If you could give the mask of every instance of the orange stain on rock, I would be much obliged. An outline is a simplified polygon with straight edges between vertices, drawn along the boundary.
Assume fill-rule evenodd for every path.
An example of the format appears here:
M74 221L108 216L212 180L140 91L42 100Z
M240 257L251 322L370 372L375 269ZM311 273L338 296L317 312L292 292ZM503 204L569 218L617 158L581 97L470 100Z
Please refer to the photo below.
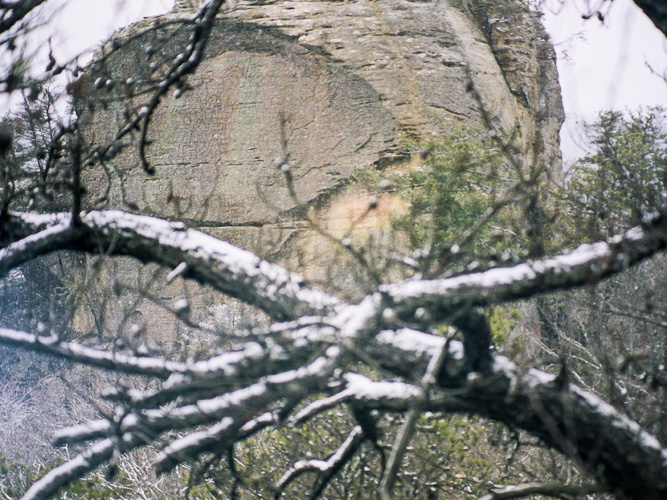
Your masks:
M323 217L325 225L330 233L337 237L343 237L350 233L362 232L366 230L391 229L392 221L406 214L409 209L409 203L398 195L388 193L377 195L366 193L355 193L342 197L335 201ZM372 203L375 207L371 208Z

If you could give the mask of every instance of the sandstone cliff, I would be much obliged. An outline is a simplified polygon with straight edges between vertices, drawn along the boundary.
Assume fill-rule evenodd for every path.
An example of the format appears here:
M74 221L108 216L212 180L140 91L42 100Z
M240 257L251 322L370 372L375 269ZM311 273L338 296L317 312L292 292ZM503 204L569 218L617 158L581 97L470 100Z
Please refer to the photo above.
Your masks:
M320 272L332 258L322 260L321 239L309 231L288 191L283 174L275 166L276 159L289 152L292 177L299 202L317 207L324 226L334 232L363 210L357 193L345 192L345 181L357 168L372 165L379 169L401 162L410 163L409 149L464 129L488 130L512 139L512 146L530 168L542 165L557 176L560 171L559 132L563 115L553 50L538 17L519 0L485 1L444 0L258 1L240 0L219 18L205 60L189 81L190 91L169 98L157 111L150 129L149 161L157 173L149 177L137 166L135 149L128 146L107 171L95 170L85 174L91 202L104 194L102 204L180 219L271 258L280 258L313 278L326 279ZM94 77L116 82L149 78L152 70L150 55L156 51L167 60L176 56L185 35L172 36L168 43L159 30L137 35L155 21L148 19L115 35L126 44L107 58L94 63L76 104L82 121L91 125L90 142L109 140L122 123L126 102L120 85L111 90L93 86ZM404 208L399 200L384 197L374 223L385 228L393 213ZM163 20L192 15L187 2L180 2Z
M220 19L207 57L190 83L194 90L163 104L151 128L150 161L158 172L153 178L131 167L132 152L128 150L120 170L126 181L125 200L145 211L186 218L203 226L258 226L277 221L277 214L292 207L280 175L272 165L282 151L281 133L286 133L294 171L295 187L303 201L311 200L341 183L355 168L372 163L381 166L400 157L402 142L435 140L455 130L492 127L497 132L512 135L527 164L540 161L554 171L559 171L558 132L563 119L553 51L537 17L518 0L475 2L386 0L381 2L363 1L346 2L320 1L240 2ZM110 60L102 70L110 80L123 82L149 70L144 47L157 42L150 34L141 37ZM95 140L112 135L122 120L123 101L112 103L107 112L96 108L90 119L101 125ZM104 99L106 91L89 88L89 101ZM187 3L181 2L170 16L188 16ZM136 25L117 36L127 37L139 30ZM111 179L95 175L89 180L103 184Z

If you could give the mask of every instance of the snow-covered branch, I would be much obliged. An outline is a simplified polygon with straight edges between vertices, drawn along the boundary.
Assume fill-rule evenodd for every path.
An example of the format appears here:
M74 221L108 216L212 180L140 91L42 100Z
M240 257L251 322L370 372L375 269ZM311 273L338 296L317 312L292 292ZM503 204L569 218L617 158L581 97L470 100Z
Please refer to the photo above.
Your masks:
M667 223L661 218L605 242L582 246L567 254L515 266L439 280L413 280L383 287L352 305L307 286L300 277L229 244L177 223L114 211L85 213L76 227L77 238L53 236L67 233L72 226L69 215L11 214L8 227L20 228L20 235L0 257L0 264L8 268L20 261L10 255L44 253L60 249L127 255L167 267L267 312L277 322L253 334L234 349L201 361L177 362L111 352L12 330L0 330L0 342L43 352L104 369L148 376L162 381L150 390L125 389L106 395L120 408L114 416L60 432L56 439L59 444L101 441L88 452L91 457L67 463L34 491L54 491L55 486L106 461L111 443L122 454L178 431L180 437L163 444L157 466L159 471L169 471L178 464L229 448L259 429L286 421L296 426L333 407L345 405L359 411L404 412L413 409L481 415L525 430L584 465L615 492L633 499L647 484L660 495L667 491L667 451L637 424L590 393L538 370L522 371L506 358L489 354L489 367L478 372L466 362L469 346L465 336L477 333L476 322L466 319L469 331L463 331L464 342L405 327L450 319L470 313L472 307L505 302L542 292L587 284L626 268L663 248L667 240ZM286 479L322 465L323 477L343 464L360 436L344 442L330 461L309 463L295 468ZM435 382L420 388L430 363L439 356L443 352L442 366L434 373ZM380 379L357 373L355 364L360 361ZM306 401L304 409L295 408L300 401Z
M45 500L51 497L61 488L82 477L89 472L106 463L112 458L115 447L114 439L106 439L92 446L87 450L64 464L52 470L35 483L31 487L22 498L22 500Z
M527 432L581 466L606 490L623 498L653 500L667 499L667 447L641 426L592 393L572 384L564 368L561 376L524 368L493 351L489 307L593 283L622 271L667 247L667 217L661 216L605 241L581 246L567 253L483 271L381 284L396 268L375 269L374 254L357 249L355 233L399 214L408 200L385 209L395 190L389 177L347 207L350 217L368 202L345 238L339 235L338 188L353 164L340 145L393 166L380 175L451 154L435 143L422 151L392 151L405 121L396 110L411 91L387 92L394 80L367 79L368 65L354 54L354 41L334 42L313 5L275 10L272 2L242 2L221 18L224 0L201 0L189 16L179 9L109 39L82 75L76 59L60 65L48 39L48 65L40 78L30 76L35 62L22 40L38 22L45 0L0 0L0 46L7 47L11 69L0 71L0 93L26 88L26 103L45 93L41 83L71 67L67 89L73 100L72 119L56 127L48 105L34 108L45 116L0 123L0 277L38 257L63 250L107 257L127 256L160 267L149 284L138 278L140 297L162 305L166 297L152 291L163 275L167 285L182 277L258 310L269 323L234 336L212 339L223 352L213 355L194 341L182 358L134 353L27 332L31 327L9 323L47 297L54 331L66 312L75 311L68 333L89 329L79 306L95 294L66 289L74 307L62 307L60 283L33 295L23 280L6 279L7 294L27 295L7 299L7 328L0 328L0 346L10 346L113 372L143 385L119 384L99 396L114 409L56 434L54 444L76 448L80 453L44 475L25 493L24 500L41 500L121 456L152 446L158 453L154 469L164 474L185 463L209 464L226 454L236 487L247 479L234 471L235 447L263 429L278 432L317 424L331 413L352 415L323 438L331 454L318 461L307 455L290 458L274 492L278 496L301 482L305 473L316 474L310 496L317 497L371 443L382 457L380 465L370 462L384 498L391 498L392 484L424 411L478 416ZM81 212L82 207L145 205L159 213L163 198L173 214L211 213L208 199L200 210L165 184L178 179L153 179L157 187L144 193L127 171L136 161L150 176L161 163L167 170L196 161L199 171L214 167L224 190L225 166L245 142L236 140L249 115L270 108L279 115L280 141L267 132L268 117L258 124L266 153L281 146L278 163L295 208L288 213L311 221L309 229L335 243L355 259L375 287L354 302L310 285L300 276L233 245L178 222L114 210ZM457 204L464 191L443 193L455 171L448 167L438 174L444 182L410 180L414 210L422 197L433 197L426 212L412 211L402 224L415 224L417 240L426 221L448 220L439 212L471 212L458 223L475 220L484 208L475 198L507 189L514 169L520 180L459 242L464 251L497 246L490 230L488 245L479 238L501 209L530 213L529 225L497 248L531 238L531 255L541 255L543 185L518 156L544 166L553 155L528 148L530 132L549 114L558 120L561 109L548 103L532 114L536 97L531 90L506 109L509 114L531 118L527 128L489 137L512 167L493 166L475 186L471 209ZM446 4L425 31L442 32L457 42L419 36L408 66L445 43L443 63L452 75L479 72L469 64L488 58L493 71L508 70L498 56L509 38L519 40L511 26L518 17L474 12L493 2L470 2L470 16ZM204 161L196 147L162 148L160 122L170 123L174 111L190 109L193 85L219 79L214 67L188 82L208 55L243 87L242 100L210 93L221 120L208 138L232 154ZM134 317L163 324L143 312L154 310L120 296L130 287L118 278L119 300L109 294L92 317L101 332L109 323L132 336L149 330L131 329ZM360 26L379 20L384 35L407 26L394 15L401 4L369 6L346 4L344 14ZM398 259L415 273L440 267L451 228L429 234L429 250ZM360 142L353 127L345 132L346 110L354 100L383 125ZM299 83L297 95L318 105L294 114L289 108L295 101L262 91L254 81ZM582 493L596 490L544 483L510 487L491 493L489 499L540 493ZM507 78L507 96L525 90L524 79L550 80L546 66L530 61L540 72ZM633 0L667 34L667 10L656 0ZM307 198L336 202L327 207L301 204L295 187L299 178L313 191ZM15 129L30 127L37 138L40 121L48 121L44 139L28 145ZM468 77L466 95L484 108L480 80ZM337 159L327 171L306 163L329 149ZM316 137L332 116L342 126L323 142ZM394 432L392 414L406 415L392 450L387 444ZM175 318L195 330L195 318L174 307ZM66 213L11 212L23 206L42 211L58 206ZM93 289L109 283L104 264ZM456 155L476 156L457 139ZM309 215L311 207L325 221L321 230ZM483 109L478 117L491 125L497 118ZM257 185L282 192L263 175ZM301 133L315 145L302 148L295 136ZM476 161L455 170L479 170ZM341 58L325 55L334 44ZM263 151L251 163L266 163ZM407 87L421 88L425 76ZM489 40L477 40L480 26ZM415 14L422 7L402 5ZM236 200L222 195L222 206ZM222 304L218 297L201 303ZM135 64L142 72L124 71Z
M75 241L70 238L56 241L42 252L64 249L97 250L102 247L109 255L129 255L144 261L154 262L173 269L181 266L183 276L192 278L257 307L278 320L296 319L308 315L327 315L341 304L336 298L307 286L301 278L279 266L271 264L248 252L196 230L188 229L181 223L172 223L160 219L117 211L93 211L82 216L82 224L87 232ZM638 226L605 242L581 246L571 252L506 268L496 268L483 272L436 280L410 280L380 287L380 292L391 299L392 305L404 320L421 323L419 311L427 311L429 320L450 319L457 308L491 304L528 297L539 293L589 284L622 270L654 254L667 245L667 219L660 217L642 226ZM42 229L51 226L65 227L69 225L69 216L64 214L46 215L13 213L9 221L16 227Z
M245 301L261 309L274 318L279 320L296 319L306 315L325 314L340 304L337 299L322 292L307 287L302 278L280 267L263 260L249 252L198 231L186 228L185 224L169 222L161 219L118 211L95 211L82 215L79 238L54 242L49 248L42 248L43 253L65 249L95 252L101 250L111 255L123 255L132 256L146 262L153 262L172 269L185 264L182 275L212 286L222 292ZM24 229L33 227L42 230L50 226L66 227L71 225L70 216L65 214L49 215L12 213L9 222Z
M468 381L468 390L458 398L468 406L466 412L488 417L520 428L540 438L552 447L577 460L615 493L622 497L637 499L654 498L663 498L667 490L667 449L663 448L656 438L644 430L635 422L593 394L547 373L533 369L524 372L508 359L498 355L494 361L492 372L488 377Z
M586 484L580 485L556 483L527 483L525 484L509 486L496 489L489 494L483 496L478 500L502 500L529 497L533 497L536 495L543 495L548 497L561 498L571 495L577 497L606 491L604 487L594 484Z
M356 451L365 438L363 431L360 426L355 426L350 433L347 438L335 452L326 460L306 460L300 461L294 464L293 468L286 472L280 479L277 484L277 497L280 497L289 484L305 473L310 472L315 472L319 474L318 481L316 482L315 491L311 494L311 498L316 498L317 494L321 492L335 474L348 462L350 458Z
M661 216L642 226L638 226L612 238L608 241L582 245L574 250L554 257L525 263L512 267L491 269L483 272L467 274L451 278L430 280L412 280L383 286L380 290L391 297L400 316L406 320L419 322L419 308L428 312L430 320L447 319L462 307L483 306L530 297L539 293L570 288L598 282L603 278L619 272L653 255L667 246L667 218Z
M655 439L622 414L592 394L572 385L561 383L557 377L535 370L524 372L505 358L495 357L491 373L482 378L471 378L457 387L447 387L446 369L438 386L433 386L426 397L418 386L398 381L374 381L363 375L348 373L343 377L341 389L331 397L314 401L289 420L294 425L299 425L313 416L341 404L372 410L405 412L417 403L422 411L459 412L485 416L525 430L583 464L613 489L634 498L629 492L640 484L667 485L667 453ZM324 384L341 358L335 353L329 360L319 359L300 369L275 375L241 389L192 404L127 413L117 424L105 424L102 420L61 433L60 442L77 442L111 436L116 427L126 436L126 446L132 447L145 444L147 436L155 437L171 430L186 429L201 425L212 425L175 441L164 448L159 464L161 470L168 470L184 460L193 460L204 451L217 449L221 443L228 445L245 435L243 427L286 397L305 397L324 388ZM381 356L383 367L400 373L407 358L418 360L437 346L444 347L447 339L411 330L398 333L382 332L381 344L395 346L402 353L394 357ZM449 349L456 354L461 345L451 340Z
M261 425L262 415L275 409L283 398L298 400L322 389L336 365L342 351L337 347L330 347L324 354L305 366L289 371L264 378L249 386L227 393L223 393L211 399L198 399L196 403L135 411L131 409L118 413L118 421L101 420L61 431L56 438L56 444L74 443L105 438L102 443L116 442L117 451L125 453L150 443L164 433L169 431L190 429L203 425L211 425L205 429L179 437L163 448L157 459L156 467L159 472L168 472L181 462L196 460L201 453L229 445L250 435L255 430L247 427L250 422L255 422L254 426ZM70 480L80 471L79 477L89 471L72 463L69 468L64 464L61 472L52 477L53 482L67 473ZM75 461L83 460L78 456ZM44 484L40 488L46 488Z
M16 346L25 349L48 354L86 365L124 373L148 376L164 379L175 373L186 373L188 369L186 364L177 362L169 361L158 358L142 357L101 349L89 348L78 343L60 341L57 336L41 336L25 332L0 328L0 344Z
M0 249L0 276L4 276L8 270L15 268L33 259L38 256L52 252L54 248L60 248L71 246L81 235L81 231L75 227L71 227L65 220L59 223L48 227L42 230L10 244L4 248Z

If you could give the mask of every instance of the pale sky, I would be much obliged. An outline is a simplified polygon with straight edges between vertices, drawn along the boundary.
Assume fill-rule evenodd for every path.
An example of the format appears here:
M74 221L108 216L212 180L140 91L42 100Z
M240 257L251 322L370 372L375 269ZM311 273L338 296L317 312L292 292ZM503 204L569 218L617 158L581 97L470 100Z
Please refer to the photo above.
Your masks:
M664 78L653 73L649 66L660 75L667 75L667 40L630 0L614 0L603 24L596 19L585 21L580 17L588 0L547 0L544 21L559 54L558 63L567 119L561 135L565 161L580 155L582 150L578 145L585 143L581 130L581 123L593 120L600 111L608 109L632 110L644 105L667 105L667 84ZM117 29L143 17L155 15L170 9L175 0L58 0L49 3L52 9L50 25L61 27L52 31L53 48L57 58L61 60L94 48Z
M66 30L59 42L63 54L75 54L96 46L101 41L108 38L114 31L144 17L157 15L171 9L175 0L56 0L57 8L55 22L61 26L75 28Z
M631 0L614 0L603 24L596 19L583 20L580 14L586 10L581 0L567 0L564 4L559 0L550 0L544 21L559 54L558 63L567 120L561 133L562 147L566 161L582 153L578 144L586 144L580 128L582 121L593 121L599 112L605 110L634 110L642 106L658 105L667 106L667 41L663 35Z

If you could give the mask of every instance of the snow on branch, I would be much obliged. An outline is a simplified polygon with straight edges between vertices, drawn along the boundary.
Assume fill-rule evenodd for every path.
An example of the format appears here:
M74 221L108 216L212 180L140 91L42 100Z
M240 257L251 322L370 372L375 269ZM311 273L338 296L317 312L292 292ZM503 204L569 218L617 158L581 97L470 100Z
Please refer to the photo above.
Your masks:
M45 500L49 498L61 488L82 477L99 466L107 462L112 458L115 447L114 439L105 439L88 449L88 450L62 465L52 470L35 483L32 486L24 495L21 500Z
M33 234L58 225L69 226L71 221L71 215L67 213L46 214L10 211L3 226L4 234L5 239L9 239L10 242L14 242Z
M349 404L360 408L384 411L406 411L418 402L423 411L460 412L484 416L525 430L583 463L601 480L624 491L642 484L667 484L667 450L662 449L658 441L622 414L593 395L572 385L559 383L554 376L535 370L524 372L506 358L496 355L489 374L455 387L442 386L442 376L437 385L431 387L427 399L419 386L399 381L374 381L365 376L353 373L342 374L343 387L337 395L311 404L292 418L290 423L297 424L337 404ZM59 438L63 442L79 442L89 439L111 438L118 431L124 453L154 440L166 432L190 429L202 425L209 426L180 438L164 447L158 466L164 471L185 460L195 459L202 453L214 451L243 439L257 428L278 423L273 414L284 399L298 400L321 391L327 384L335 368L345 366L341 348L329 347L326 355L299 367L300 360L294 360L294 369L260 379L255 383L228 393L222 385L219 396L180 406L178 402L161 408L128 410L115 422L99 421L61 432ZM424 360L446 346L453 353L460 353L460 343L413 330L382 332L374 346L382 346L377 356L384 369L400 373L406 363L413 359L425 369ZM391 346L398 351L393 356L385 354ZM261 415L269 415L268 422L260 425ZM587 454L592 448L599 452Z
M524 484L507 486L495 489L490 493L480 498L479 500L498 500L513 499L527 497L533 497L537 495L559 498L574 496L579 497L596 493L607 492L603 486L595 484L584 484L580 485L556 483L526 483Z
M65 220L59 223L45 228L37 232L15 242L10 244L4 248L0 249L0 277L6 275L7 271L11 269L19 266L33 259L38 256L51 252L53 248L60 248L71 245L81 236L81 232L78 228L70 226Z
M110 436L113 430L112 424L109 420L103 419L93 421L59 430L55 433L53 441L54 446L62 446L70 444L76 444L82 442L106 438Z
M647 485L655 485L664 493L667 489L667 452L655 438L622 413L591 393L571 384L562 384L554 375L533 369L524 372L507 358L495 356L490 373L479 378L473 377L454 387L449 387L445 369L437 386L432 387L428 399L421 402L423 411L459 412L482 416L521 428L583 464L600 480L610 485L611 489L632 498L648 498L630 494L646 490ZM312 403L293 417L293 422L301 422L337 404L348 403L362 408L395 411L405 411L420 398L420 390L414 385L393 381L376 382L356 374L348 374L344 377L346 384L342 390L329 398ZM425 353L432 354L448 340L413 330L404 329L400 332L381 332L380 341L370 345L381 348L374 351L376 359L384 368L399 373L413 360L424 369L428 358ZM450 341L450 349L459 350L461 344ZM390 355L390 345L400 352Z
M495 356L491 375L479 380L469 381L468 390L458 397L461 403L468 406L466 412L513 425L530 433L587 467L592 474L610 487L611 491L623 497L640 499L663 498L667 491L667 449L663 448L658 440L622 413L593 394L571 384L561 382L556 376L534 369L524 372L507 358ZM450 402L445 402L444 410L450 410ZM433 412L439 409L433 398L434 403Z
M126 255L172 268L184 269L182 275L212 286L222 292L258 307L275 319L282 320L296 319L308 315L327 315L341 305L338 299L318 290L307 287L301 278L279 266L263 261L253 254L196 230L188 229L181 223L171 223L157 218L135 215L119 211L93 211L82 216L82 224L87 233L76 241L55 242L47 251L66 249L93 251L102 248L111 255ZM496 268L483 272L436 280L412 280L380 287L380 292L391 299L392 304L403 319L414 320L415 313L421 308L429 310L431 319L444 319L463 304L468 307L524 298L538 293L584 285L620 271L650 256L667 245L667 219L659 217L649 223L634 228L605 242L580 246L572 252L507 268ZM11 213L10 221L14 226L42 228L46 225L68 225L69 215L61 214L49 216Z
M315 486L316 491L311 494L310 498L316 498L333 477L349 460L354 454L366 437L360 426L355 426L346 439L336 451L326 460L304 460L296 462L292 469L288 470L280 479L277 484L276 498L279 498L290 483L306 472L316 472L321 475Z
M307 388L317 387L326 380L335 366L335 362L341 351L338 347L331 347L320 357L313 361L308 365L264 378L253 384L235 391L224 393L214 398L197 400L195 403L173 408L149 410L144 411L139 420L129 419L124 425L123 430L131 430L138 426L148 426L154 430L178 429L212 422L234 413L245 414L248 408L261 406L280 397L300 394Z
M384 409L405 410L411 402L418 400L422 393L419 387L399 381L374 381L367 377L356 373L348 373L344 375L345 384L344 389L332 396L314 401L294 415L288 422L292 425L298 425L331 408L344 403L357 403L361 406L371 408L375 406Z
M177 223L114 211L85 213L81 218L79 238L57 238L43 252L66 249L131 256L165 266L263 309L277 322L237 350L197 362L181 363L122 355L11 330L0 330L0 342L26 347L95 366L168 380L161 386L147 391L130 390L116 398L121 414L59 433L59 443L103 440L90 451L84 467L68 461L57 477L75 477L66 471L83 471L91 463L102 463L111 439L122 454L173 431L194 431L164 445L158 467L165 472L177 464L234 444L265 425L275 425L288 416L293 406L285 405L334 389L336 394L311 404L291 419L296 424L341 403L365 410L407 411L417 403L422 411L462 412L482 416L521 428L586 465L596 477L627 496L649 484L667 492L667 453L656 439L594 395L538 370L522 371L507 359L496 355L485 373L467 373L464 343L405 327L420 322L414 317L419 308L425 309L432 320L442 320L457 309L523 298L542 292L585 284L621 270L653 254L667 244L667 223L662 217L603 243L582 246L569 253L516 266L439 280L415 280L382 287L356 304L345 304L324 293L307 287L300 278L245 251ZM72 226L69 215L10 214L8 227L20 228L22 240L12 243L17 250ZM429 363L444 349L447 353L433 385L426 391L419 387ZM378 381L348 371L360 359L368 368L391 378ZM51 475L46 485L58 483Z
M642 226L637 226L620 235L615 236L606 242L582 245L573 251L550 258L528 262L512 267L491 269L487 271L443 279L406 281L383 286L380 290L390 296L402 318L413 318L419 308L426 308L431 314L431 319L446 318L462 306L481 306L530 297L543 292L566 289L596 282L605 277L619 272L667 247L667 218L661 216Z
M56 336L41 336L25 332L8 329L0 328L0 344L17 346L21 348L44 353L87 365L123 373L156 377L163 380L175 373L184 373L188 371L187 364L164 360L159 358L143 357L120 353L107 350L90 348L77 343L60 341Z
M341 355L341 348L331 346L324 353L305 366L270 376L238 390L222 394L210 399L199 399L193 404L141 410L120 411L115 422L101 420L67 429L58 433L56 440L57 444L73 443L103 438L118 440L118 450L123 453L150 443L165 432L190 429L202 425L210 425L210 427L178 438L164 447L158 457L156 465L158 472L167 472L182 462L195 459L201 454L244 438L263 425L274 423L273 419L261 416L271 412L273 407L284 398L299 399L323 388Z
M320 291L308 288L299 276L261 259L252 253L196 230L188 229L181 223L173 223L154 217L135 215L120 211L93 211L81 216L81 233L79 239L53 242L50 248L44 248L42 253L64 249L94 252L102 250L110 255L123 255L132 256L146 262L154 262L166 267L176 268L185 264L186 268L181 275L211 286L224 293L260 308L270 316L278 320L296 319L306 315L325 314L340 304L337 299ZM21 229L71 225L71 217L66 214L49 215L12 213L9 217L13 226Z
M109 399L127 399L134 408L150 408L179 400L180 404L193 403L220 393L222 388L230 391L254 382L263 377L269 377L283 371L287 365L291 367L308 362L316 352L321 352L323 346L319 342L309 343L293 346L280 347L277 342L270 348L251 341L238 350L223 353L219 355L193 363L187 362L187 372L171 376L160 389L142 390L131 389Z

